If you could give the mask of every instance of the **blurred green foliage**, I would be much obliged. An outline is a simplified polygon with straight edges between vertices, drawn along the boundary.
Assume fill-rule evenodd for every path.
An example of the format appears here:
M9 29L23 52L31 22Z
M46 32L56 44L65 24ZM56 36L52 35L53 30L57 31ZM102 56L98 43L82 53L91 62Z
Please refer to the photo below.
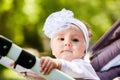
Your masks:
M3 35L12 40L13 42L22 47L31 47L36 49L41 52L46 52L46 50L50 48L47 47L49 47L47 42L48 40L44 35L42 31L42 28L47 17L47 16L53 12L61 10L63 8L65 8L73 11L76 18L77 18L88 23L90 26L94 36L93 37L91 41L92 44L96 42L112 25L116 20L120 18L120 9L119 4L120 6L120 0L71 0L73 1L69 0L0 0L0 35ZM2 67L0 72L1 73L3 69ZM48 51L50 52L49 49Z

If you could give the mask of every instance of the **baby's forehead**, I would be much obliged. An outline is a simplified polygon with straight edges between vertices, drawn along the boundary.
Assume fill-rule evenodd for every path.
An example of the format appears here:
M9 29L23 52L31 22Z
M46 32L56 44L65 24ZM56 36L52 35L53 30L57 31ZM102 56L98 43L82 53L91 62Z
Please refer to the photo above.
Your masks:
M74 25L70 26L56 33L56 36L63 36L68 35L82 37L80 36L84 36L82 31L76 26L72 26Z
M83 33L81 29L77 26L73 24L70 25L66 27L67 28L62 29L56 33L62 34L63 33L69 32L74 33L72 32L76 33L80 33L79 34Z

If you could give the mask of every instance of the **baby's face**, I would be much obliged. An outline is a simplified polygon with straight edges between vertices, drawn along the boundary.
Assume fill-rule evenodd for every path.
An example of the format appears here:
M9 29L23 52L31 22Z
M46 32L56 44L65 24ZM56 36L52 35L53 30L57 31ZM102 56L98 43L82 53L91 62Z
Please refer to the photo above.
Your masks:
M55 57L59 59L64 59L70 61L74 59L79 59L83 57L84 56L85 46L85 41L84 36L82 32L79 28L74 25L70 25L70 27L66 29L61 31L61 32L58 33L52 38L51 43L52 52Z

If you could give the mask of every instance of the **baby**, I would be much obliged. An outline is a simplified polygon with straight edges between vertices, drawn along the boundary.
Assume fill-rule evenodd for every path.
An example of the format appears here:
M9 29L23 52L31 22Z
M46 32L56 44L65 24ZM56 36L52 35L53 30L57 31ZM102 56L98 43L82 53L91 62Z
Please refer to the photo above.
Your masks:
M44 74L49 74L50 71L55 68L60 70L73 77L74 78L88 79L93 80L99 80L98 75L97 77L96 73L90 64L83 59L88 48L89 44L89 33L87 27L80 21L74 18L73 15L72 11L64 9L63 10L56 12L53 13L46 19L45 24L43 29L46 36L52 40L50 42L52 53L56 58L56 59L49 57L41 57L40 64L41 69L40 71Z

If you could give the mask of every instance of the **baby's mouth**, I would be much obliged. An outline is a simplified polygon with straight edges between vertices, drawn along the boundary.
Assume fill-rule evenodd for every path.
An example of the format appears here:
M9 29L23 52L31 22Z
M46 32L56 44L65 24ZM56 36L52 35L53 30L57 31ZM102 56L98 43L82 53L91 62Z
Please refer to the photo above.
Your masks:
M61 53L72 53L72 51L70 50L62 50Z

